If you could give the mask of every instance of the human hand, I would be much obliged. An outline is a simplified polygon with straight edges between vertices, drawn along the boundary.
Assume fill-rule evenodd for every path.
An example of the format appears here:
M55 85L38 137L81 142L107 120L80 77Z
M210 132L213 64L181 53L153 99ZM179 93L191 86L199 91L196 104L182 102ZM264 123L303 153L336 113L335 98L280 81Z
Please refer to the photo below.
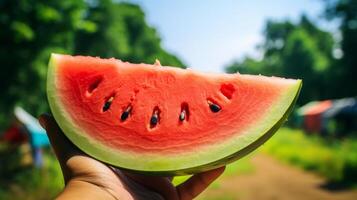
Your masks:
M120 170L107 165L87 155L72 144L65 136L57 124L52 116L46 114L39 116L39 121L48 134L50 141L61 167L65 182L65 189L58 195L57 199L102 199L139 200L143 199L148 200L152 199L184 200L189 200L194 198L202 192L217 178L223 173L224 167L194 175L185 182L175 187L171 181L173 177L146 176Z

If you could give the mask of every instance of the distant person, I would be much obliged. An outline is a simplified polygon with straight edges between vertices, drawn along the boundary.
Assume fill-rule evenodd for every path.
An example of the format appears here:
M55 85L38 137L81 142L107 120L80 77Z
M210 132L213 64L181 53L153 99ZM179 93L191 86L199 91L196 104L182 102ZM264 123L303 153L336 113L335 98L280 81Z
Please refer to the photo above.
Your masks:
M184 183L176 187L171 183L172 177L168 177L148 176L131 173L114 168L96 160L88 156L73 145L64 135L53 118L48 115L42 115L39 119L40 123L46 130L55 153L61 166L66 186L62 192L58 195L57 199L64 199L107 200L160 200L164 199L171 200L191 200L207 188L210 183L211 183L223 173L225 167L194 175Z
M28 134L26 129L23 124L16 119L14 119L9 128L8 127L2 135L1 140L11 145L16 146L20 145L28 141Z
M43 163L43 156L42 149L45 145L42 144L38 145L34 140L33 133L28 129L24 123L20 121L17 117L14 117L10 126L5 131L1 136L0 141L4 142L8 144L8 151L14 151L18 149L23 158L22 160L28 160L29 152L31 153L29 161L20 161L27 164L30 162L36 167L42 167Z

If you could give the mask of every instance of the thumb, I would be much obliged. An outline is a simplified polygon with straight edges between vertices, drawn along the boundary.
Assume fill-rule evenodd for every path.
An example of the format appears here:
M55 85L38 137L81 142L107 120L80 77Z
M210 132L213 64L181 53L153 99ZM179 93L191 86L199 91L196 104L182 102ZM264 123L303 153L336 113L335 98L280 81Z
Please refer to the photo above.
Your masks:
M39 118L39 122L41 125L46 131L50 141L52 147L61 165L61 167L64 167L68 159L75 155L82 155L81 151L71 143L68 139L63 133L52 116L48 114L42 114Z

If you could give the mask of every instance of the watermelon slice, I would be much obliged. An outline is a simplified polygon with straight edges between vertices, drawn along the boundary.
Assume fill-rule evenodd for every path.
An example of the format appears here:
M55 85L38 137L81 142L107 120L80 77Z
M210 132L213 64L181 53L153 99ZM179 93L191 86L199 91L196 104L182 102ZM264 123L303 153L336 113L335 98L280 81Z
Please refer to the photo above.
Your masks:
M170 67L161 67L158 61L155 65L141 64L133 64L114 59L105 59L90 57L52 54L49 64L47 83L47 91L48 99L53 115L66 136L76 145L86 153L102 161L124 169L150 174L171 175L191 174L219 167L235 160L251 152L271 137L287 118L293 107L301 87L301 80L296 80L273 77L233 74L208 74Z

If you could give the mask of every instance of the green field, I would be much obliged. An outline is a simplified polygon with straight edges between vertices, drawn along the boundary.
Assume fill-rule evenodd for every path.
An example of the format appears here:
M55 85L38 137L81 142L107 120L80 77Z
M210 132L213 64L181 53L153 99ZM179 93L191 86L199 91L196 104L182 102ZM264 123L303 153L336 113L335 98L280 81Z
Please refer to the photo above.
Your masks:
M261 150L279 159L288 163L302 167L303 169L315 172L325 177L329 180L335 182L351 183L355 184L357 181L357 138L347 138L340 140L329 138L325 139L315 135L308 135L303 132L304 131L285 128L281 128L272 139L265 144Z
M227 165L225 170L222 176L227 176L225 177L232 176L237 176L243 174L255 173L254 172L254 168L250 161L251 159L251 155L246 157L245 157L231 164ZM178 176L173 179L173 181L174 185L178 185L186 180L192 176ZM215 183L214 183L210 186L213 187L219 187L219 185Z
M327 178L328 180L336 182L351 184L355 185L357 181L357 139L349 138L341 140L327 139L312 135L305 135L302 131L286 128L282 128L265 144L255 153L263 153L271 155L278 159L288 163L316 173ZM5 162L15 169L3 168L1 172L2 174L0 182L0 199L23 199L27 200L38 199L48 199L56 195L63 188L63 181L59 165L51 152L46 150L44 158L44 166L41 170L30 167L25 167L15 168L18 161L18 157L16 152L6 155L2 154L2 161L7 157ZM223 177L227 177L238 176L244 174L254 173L255 170L251 162L251 158L253 154L231 164L226 167ZM175 186L186 180L190 176L181 176L174 179ZM220 184L216 182L209 187L212 188L219 188Z
M44 167L41 169L37 169L30 167L20 167L15 165L18 161L19 156L15 153L11 155L7 155L8 157L5 161L15 163L11 165L17 169L12 169L6 168L7 172L3 171L1 172L9 174L9 176L1 176L0 183L0 199L27 200L43 200L51 198L61 191L64 185L60 167L51 151L46 151L44 157ZM251 155L227 166L223 176L236 176L241 174L254 173L254 169L250 161ZM174 179L174 184L176 185L186 180L190 176L179 176ZM209 187L214 188L218 188L221 186L217 183L214 183Z
M13 169L7 168L0 172L3 174L0 177L0 199L25 200L45 200L53 198L62 188L64 184L62 176L60 167L57 161L52 153L49 151L45 153L44 160L44 166L40 169L29 166L15 166L14 163L19 162L18 155L17 157L18 152L14 152L10 155L8 155L7 161L13 163Z

